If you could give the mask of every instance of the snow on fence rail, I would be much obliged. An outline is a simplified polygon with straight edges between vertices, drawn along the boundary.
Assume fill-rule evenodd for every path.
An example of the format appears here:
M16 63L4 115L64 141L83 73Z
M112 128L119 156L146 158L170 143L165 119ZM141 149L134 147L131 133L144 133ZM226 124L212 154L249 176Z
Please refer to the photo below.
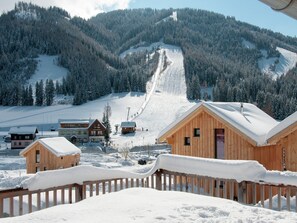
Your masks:
M161 190L189 192L240 201L238 202L249 204L256 204L259 200L261 206L272 209L281 210L285 205L287 210L292 210L291 206L295 207L295 212L297 205L297 198L294 206L291 202L295 200L290 197L297 195L297 173L288 172L268 171L256 161L217 160L171 155L166 154L159 156L154 167L146 173L142 174L112 169L105 169L88 166L81 166L60 170L40 172L36 174L32 177L23 181L22 188L0 191L0 217L13 216L20 215L60 204L77 202L92 196L113 192L132 187L147 187ZM285 204L281 203L285 200Z

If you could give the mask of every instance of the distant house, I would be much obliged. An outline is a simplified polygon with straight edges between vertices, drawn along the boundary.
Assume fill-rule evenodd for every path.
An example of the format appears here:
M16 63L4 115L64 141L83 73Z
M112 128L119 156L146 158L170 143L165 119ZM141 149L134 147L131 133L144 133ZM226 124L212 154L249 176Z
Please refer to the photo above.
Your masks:
M31 143L36 139L36 135L38 132L37 127L33 126L27 126L25 127L14 127L10 128L9 133L7 133L11 135L11 149L22 149L29 145Z
M35 173L41 171L51 170L71 167L79 164L81 150L74 145L63 137L57 137L53 138L47 138L39 139L25 148L25 149L20 152L20 155L26 158L26 165L27 173Z
M243 160L256 160L265 166L269 170L282 170L281 153L281 149L272 144L267 143L266 137L267 133L279 123L256 106L248 103L208 102L201 102L196 105L160 133L158 139L159 142L166 142L172 146L172 153L176 154L209 158Z
M60 136L67 138L70 141L74 143L79 142L90 142L88 141L96 142L104 140L104 136L105 134L106 128L98 119L92 120L83 119L81 120L77 119L71 120L59 120L60 126L58 130Z
M125 121L121 123L121 130L122 134L133 133L136 131L136 122L130 121Z

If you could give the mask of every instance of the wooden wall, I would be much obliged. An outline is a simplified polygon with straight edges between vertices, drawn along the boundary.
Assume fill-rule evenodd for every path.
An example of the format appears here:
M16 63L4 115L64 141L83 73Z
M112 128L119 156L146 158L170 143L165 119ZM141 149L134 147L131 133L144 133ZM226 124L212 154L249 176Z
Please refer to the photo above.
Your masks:
M281 152L284 164L284 168L285 166L286 170L295 171L296 173L297 169L297 128L296 130L292 132L285 137L280 139L277 143L277 147Z
M279 151L274 150L275 146L267 147L258 147L251 144L248 139L244 138L237 130L223 122L212 114L203 109L202 109L197 114L185 122L183 126L179 129L171 136L167 138L167 142L172 145L172 153L175 154L192 156L210 158L215 158L215 129L224 129L225 141L225 159L246 160L257 160L264 165L267 169L280 170L280 162L278 155ZM194 128L200 128L200 137L194 137ZM184 145L184 137L190 137L191 145Z
M65 168L71 167L79 164L80 156L80 154L64 156L62 157L57 157L43 146L42 144L38 143L36 143L24 156L26 157L26 161L27 173L35 173L36 171L36 167L39 167L40 171L44 171L44 167L47 170L51 170ZM40 162L36 164L36 150L40 150Z

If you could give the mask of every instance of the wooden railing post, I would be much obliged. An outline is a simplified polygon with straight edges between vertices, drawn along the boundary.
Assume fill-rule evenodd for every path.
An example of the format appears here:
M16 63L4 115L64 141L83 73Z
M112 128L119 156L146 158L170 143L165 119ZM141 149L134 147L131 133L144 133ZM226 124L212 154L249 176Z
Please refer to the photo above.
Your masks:
M244 180L242 183L241 181L238 185L238 202L242 203L246 203L246 198L247 188L247 184Z
M76 202L78 202L84 199L83 194L83 185L76 184L78 185L75 186L76 190L76 200L75 198Z
M0 196L0 218L4 217L4 201L3 197Z
M156 189L158 190L162 190L162 171L161 170L157 170L156 175Z

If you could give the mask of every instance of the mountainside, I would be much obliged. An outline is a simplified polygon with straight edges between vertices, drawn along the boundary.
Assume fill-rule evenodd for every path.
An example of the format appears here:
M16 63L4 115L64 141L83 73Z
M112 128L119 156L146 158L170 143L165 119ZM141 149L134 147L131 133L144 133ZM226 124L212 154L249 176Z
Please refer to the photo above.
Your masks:
M200 95L200 86L207 87L213 87L213 101L239 101L255 103L269 114L278 119L282 119L297 110L297 76L296 72L297 48L297 39L289 37L237 21L233 18L206 11L191 9L165 10L142 9L134 10L121 10L99 14L88 21L77 17L71 18L68 13L61 9L55 8L44 9L33 5L21 3L14 10L0 17L1 30L0 43L1 54L0 63L0 105L22 105L22 92L26 92L26 85L22 86L25 80L29 80L36 68L36 57L41 54L45 54L58 56L58 63L69 70L67 77L56 86L56 93L74 95L74 104L80 104L107 94L111 92L146 91L145 86L157 67L159 56L158 47L146 51L130 54L124 57L118 57L121 53L129 49L148 45L161 41L181 48L184 58L184 70L188 99L209 98L209 95Z

